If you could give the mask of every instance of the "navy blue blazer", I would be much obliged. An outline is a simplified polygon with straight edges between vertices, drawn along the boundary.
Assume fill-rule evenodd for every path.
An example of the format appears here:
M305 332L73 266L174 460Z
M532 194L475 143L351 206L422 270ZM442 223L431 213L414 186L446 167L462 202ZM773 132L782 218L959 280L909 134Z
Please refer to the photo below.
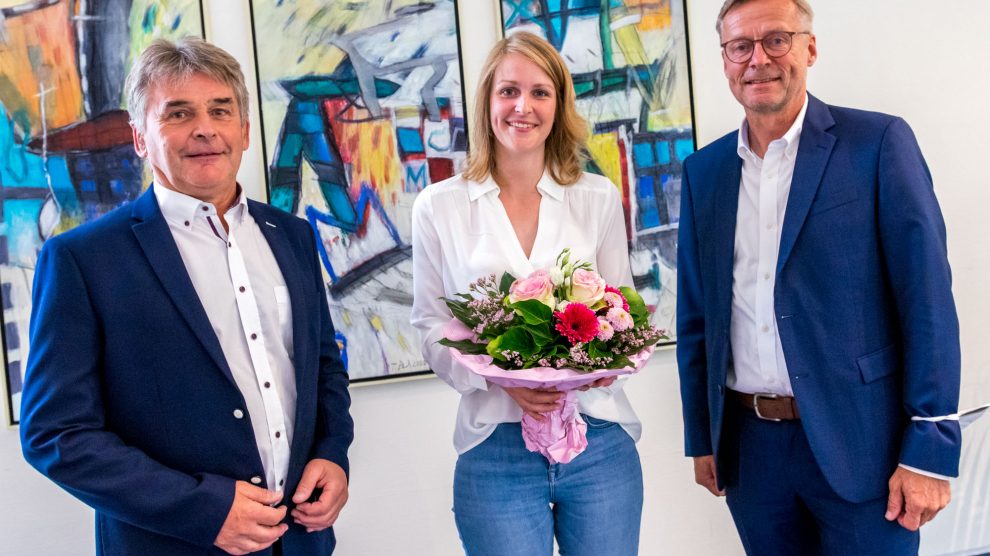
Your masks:
M903 120L888 115L829 106L810 95L781 235L774 298L776 320L790 379L810 446L831 487L842 497L855 503L887 495L887 481L898 463L948 476L957 475L961 436L957 420L923 421L910 418L943 416L957 413L960 377L959 328L952 295L944 225L928 169L912 132ZM735 229L741 173L736 132L725 136L686 159L682 181L678 264L677 353L682 393L686 451L688 456L715 455L720 471L719 443L726 400L726 374L731 364L730 327Z
M95 221L47 240L38 258L30 332L31 344L22 399L21 430L23 454L34 467L95 510L97 553L108 555L160 554L181 555L223 554L212 546L233 501L235 481L260 476L267 489L250 418L235 418L234 410L248 411L151 189L134 202ZM290 293L294 344L293 357L298 398L284 502L289 505L305 464L314 458L329 459L348 471L347 451L353 436L347 378L335 341L312 231L304 221L261 203L248 201L249 209L271 247ZM311 535L287 518L290 528L283 538L284 554L329 555L335 542L331 530Z

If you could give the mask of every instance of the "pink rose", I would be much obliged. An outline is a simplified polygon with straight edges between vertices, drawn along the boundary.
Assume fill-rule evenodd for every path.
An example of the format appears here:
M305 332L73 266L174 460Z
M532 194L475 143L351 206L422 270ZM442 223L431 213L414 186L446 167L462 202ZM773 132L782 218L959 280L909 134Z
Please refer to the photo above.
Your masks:
M537 270L529 275L527 278L518 279L510 286L509 295L509 301L513 303L526 300L537 300L554 310L556 305L556 301L553 295L554 286L549 273L545 270Z
M605 293L606 284L605 280L596 273L588 270L579 269L574 271L571 277L571 289L569 297L569 301L581 303L589 307L602 300Z

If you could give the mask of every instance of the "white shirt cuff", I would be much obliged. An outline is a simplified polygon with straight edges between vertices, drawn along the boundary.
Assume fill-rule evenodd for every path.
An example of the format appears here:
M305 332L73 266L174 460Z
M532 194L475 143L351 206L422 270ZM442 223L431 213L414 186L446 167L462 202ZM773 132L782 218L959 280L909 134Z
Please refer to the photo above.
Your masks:
M953 478L950 477L934 473L916 468L902 464L899 464L899 467L903 468L909 471L932 478L943 480L949 480Z

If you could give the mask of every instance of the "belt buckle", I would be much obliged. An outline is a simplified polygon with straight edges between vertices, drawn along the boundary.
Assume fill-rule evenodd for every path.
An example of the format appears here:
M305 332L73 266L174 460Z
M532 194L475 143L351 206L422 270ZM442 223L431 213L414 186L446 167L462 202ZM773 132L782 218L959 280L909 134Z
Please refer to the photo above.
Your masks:
M779 397L777 394L767 393L753 393L753 403L755 412L758 418L769 421L779 422L783 419L767 417L760 413L759 404L759 399L776 399Z

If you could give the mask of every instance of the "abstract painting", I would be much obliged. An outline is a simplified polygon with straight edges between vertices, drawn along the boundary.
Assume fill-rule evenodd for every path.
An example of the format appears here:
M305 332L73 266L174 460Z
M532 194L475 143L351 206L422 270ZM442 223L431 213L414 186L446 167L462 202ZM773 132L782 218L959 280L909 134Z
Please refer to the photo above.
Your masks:
M579 110L592 128L588 148L588 171L606 175L620 190L624 205L632 269L636 286L653 312L653 324L667 331L672 339L675 332L676 252L682 161L695 150L684 0L501 0L503 27L507 35L522 29L545 37L562 55L572 74Z
M455 1L451 0L370 0L330 2L323 0L254 0L251 4L270 204L306 219L313 229L326 280L330 310L349 375L356 382L428 373L415 332L409 322L412 301L411 246L411 208L417 192L460 171L467 147Z
M123 81L134 57L155 37L203 36L203 17L199 0L36 0L20 3L5 1L0 8L0 296L3 308L2 331L9 422L17 424L24 369L29 350L28 329L35 262L40 248L47 238L93 219L136 198L151 180L133 149L127 113L123 108Z

